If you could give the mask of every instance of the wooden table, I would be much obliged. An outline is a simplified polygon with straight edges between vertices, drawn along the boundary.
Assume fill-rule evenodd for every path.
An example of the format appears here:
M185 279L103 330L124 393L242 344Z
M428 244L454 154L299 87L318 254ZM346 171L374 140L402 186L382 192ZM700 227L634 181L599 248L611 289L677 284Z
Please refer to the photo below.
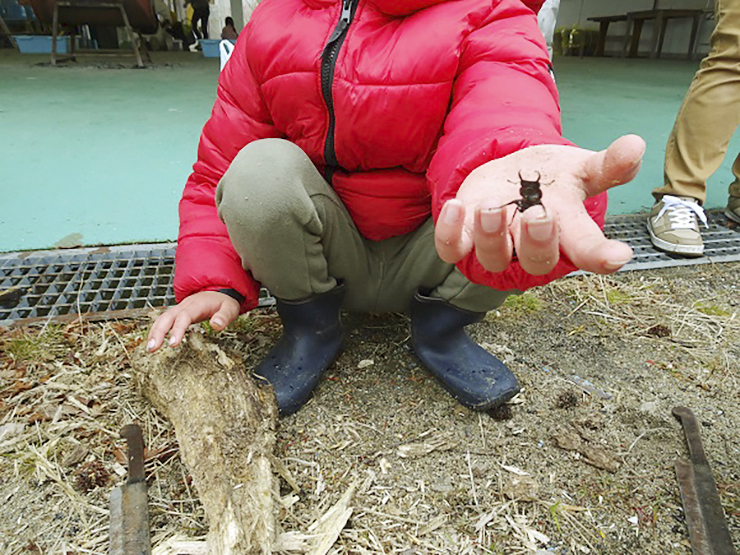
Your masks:
M52 11L52 40L51 63L54 67L58 61L76 60L77 55L83 52L77 52L75 34L71 33L69 54L63 58L59 58L57 45L59 34L63 27L73 27L92 23L103 22L100 24L106 24L124 27L139 68L145 67L137 43L123 0L51 0L53 4ZM89 53L96 55L121 55L121 50L106 51L102 50L95 50ZM142 46L146 43L141 41Z
M655 9L626 13L627 27L625 33L622 54L631 57L637 57L641 34L644 22L651 19L656 19L651 43L650 58L659 58L662 50L667 24L670 19L687 18L692 18L692 28L686 57L690 60L693 56L699 24L704 10L698 9ZM626 49L629 42L629 50Z

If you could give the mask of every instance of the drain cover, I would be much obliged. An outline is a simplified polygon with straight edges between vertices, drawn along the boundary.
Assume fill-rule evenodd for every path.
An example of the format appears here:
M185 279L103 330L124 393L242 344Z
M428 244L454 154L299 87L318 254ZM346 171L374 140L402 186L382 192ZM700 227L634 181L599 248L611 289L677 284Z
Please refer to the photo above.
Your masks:
M0 326L38 319L74 317L80 314L106 313L100 317L110 317L132 315L151 308L174 305L172 278L174 269L175 243L165 243L44 251L33 251L0 254ZM609 217L604 231L608 237L626 242L632 246L635 252L634 259L622 269L633 270L740 260L740 232L737 225L728 222L720 211L707 212L710 228L702 232L705 242L705 256L698 258L673 257L654 249L646 231L644 214ZM260 295L260 306L274 305L274 299L264 288Z

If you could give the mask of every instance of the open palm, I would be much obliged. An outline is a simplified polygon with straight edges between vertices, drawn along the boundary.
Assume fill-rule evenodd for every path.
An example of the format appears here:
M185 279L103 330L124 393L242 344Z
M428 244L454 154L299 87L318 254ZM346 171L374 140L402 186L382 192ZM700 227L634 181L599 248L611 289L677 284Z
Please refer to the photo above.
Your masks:
M524 271L534 275L543 275L551 271L558 261L561 249L578 268L597 273L612 273L632 259L632 249L624 243L607 239L585 209L583 201L610 188L630 181L638 172L645 148L644 140L635 135L626 135L613 142L606 150L596 152L572 146L552 145L533 146L482 165L471 173L462 184L455 199L446 202L437 221L435 232L436 249L445 262L456 263L473 251L483 267L490 272L502 272L511 262L515 254ZM521 213L512 202L520 198L520 179L541 182L542 206L536 204Z

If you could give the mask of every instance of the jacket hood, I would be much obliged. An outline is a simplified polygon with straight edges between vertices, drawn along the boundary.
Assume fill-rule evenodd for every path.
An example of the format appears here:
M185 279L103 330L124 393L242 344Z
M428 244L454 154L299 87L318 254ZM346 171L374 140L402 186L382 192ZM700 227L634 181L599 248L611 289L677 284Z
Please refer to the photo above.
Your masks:
M368 0L368 2L374 5L379 12L396 17L409 15L415 12L451 0ZM321 8L334 3L341 2L341 0L305 0L308 5L315 8ZM537 13L545 0L522 0L522 2L536 13Z
M388 15L395 16L403 16L408 15L422 9L444 2L448 0L370 0L371 3L375 5L377 10Z

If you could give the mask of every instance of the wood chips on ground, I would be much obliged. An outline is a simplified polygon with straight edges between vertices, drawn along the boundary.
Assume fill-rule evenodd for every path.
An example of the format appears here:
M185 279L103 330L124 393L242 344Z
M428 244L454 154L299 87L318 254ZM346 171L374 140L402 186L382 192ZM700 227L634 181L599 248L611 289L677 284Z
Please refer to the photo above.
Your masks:
M371 554L604 553L689 554L690 546L673 467L676 457L687 453L681 428L670 412L674 406L685 405L696 413L735 544L740 548L740 386L740 264L733 263L564 279L512 299L468 332L515 371L525 390L504 409L487 415L462 409L424 370L409 347L408 319L402 315L348 315L346 349L319 385L313 399L296 415L280 420L276 458L280 478L279 521L282 532L296 541L282 544L283 552L305 552L318 547L307 539L329 513L340 523L324 552ZM143 344L150 318L126 320L43 324L0 330L0 554L106 554L108 543L108 499L111 489L125 479L125 447L118 430L136 421L144 428L152 537L159 552L186 552L207 534L204 514L172 428L137 392L132 356ZM195 328L232 357L252 368L280 334L279 318L270 309L247 314L218 337L201 327Z

